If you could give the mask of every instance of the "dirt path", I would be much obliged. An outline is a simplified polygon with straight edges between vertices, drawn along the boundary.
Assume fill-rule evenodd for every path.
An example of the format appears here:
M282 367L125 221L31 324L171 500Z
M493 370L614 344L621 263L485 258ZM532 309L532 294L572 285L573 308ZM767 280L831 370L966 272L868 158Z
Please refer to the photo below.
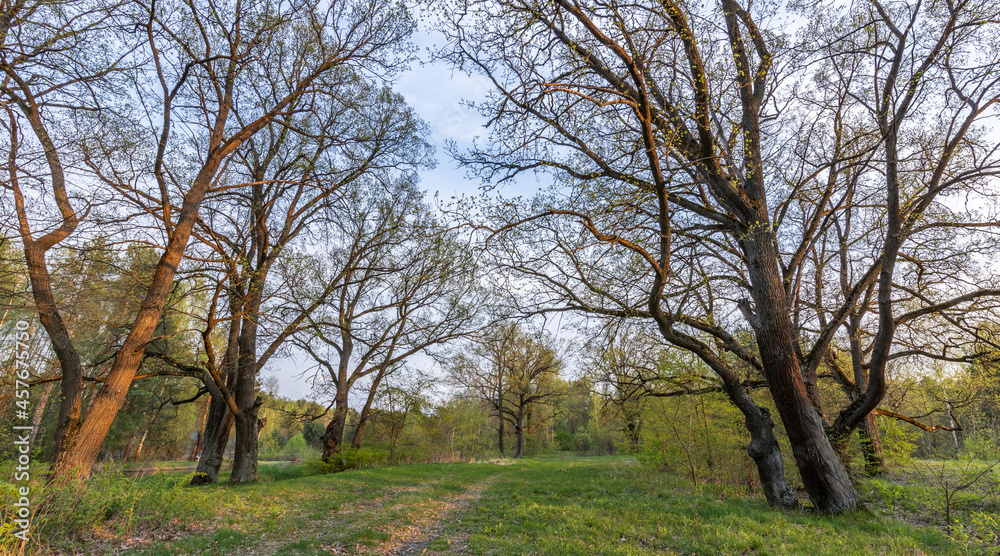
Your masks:
M419 521L383 546L384 554L391 554L395 556L406 556L424 554L429 546L439 541L447 543L447 547L443 550L439 547L434 553L438 555L451 555L464 553L468 540L468 533L451 532L445 535L445 527L451 523L460 523L469 505L478 500L497 476L495 475L475 484L463 493L441 504L434 513L424 520Z

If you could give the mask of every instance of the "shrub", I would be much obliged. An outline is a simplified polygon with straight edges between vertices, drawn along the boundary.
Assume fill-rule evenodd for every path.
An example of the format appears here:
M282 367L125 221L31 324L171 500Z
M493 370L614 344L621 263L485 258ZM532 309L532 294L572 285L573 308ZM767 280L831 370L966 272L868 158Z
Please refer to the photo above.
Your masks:
M297 434L291 438L281 451L281 455L288 457L297 462L300 462L306 459L314 451L307 443L302 434Z
M895 420L879 417L878 424L882 437L883 455L888 466L902 467L912 464L914 451L917 446L914 441L918 435L910 426Z
M1000 443L990 430L982 430L964 437L960 457L964 459L1000 460Z
M391 464L390 453L385 450L381 450L365 447L355 449L349 448L333 456L329 462L321 460L314 460L307 462L306 466L315 473L320 474L336 473L353 469L361 469Z

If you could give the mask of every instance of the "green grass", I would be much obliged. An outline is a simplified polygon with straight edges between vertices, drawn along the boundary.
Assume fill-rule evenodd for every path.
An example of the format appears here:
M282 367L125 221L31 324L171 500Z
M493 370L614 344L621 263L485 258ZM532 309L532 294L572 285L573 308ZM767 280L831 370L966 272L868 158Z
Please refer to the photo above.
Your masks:
M746 496L712 484L695 489L685 478L653 472L620 457L524 460L512 465L472 464L434 464L365 469L329 475L303 476L306 466L261 468L262 480L252 485L188 487L188 476L167 474L137 479L119 477L95 478L86 492L64 493L48 519L42 517L34 531L47 541L37 553L73 552L91 554L276 554L287 555L391 553L408 543L420 542L418 553L505 555L528 554L578 555L703 554L809 555L896 554L979 554L981 545L949 539L940 527L911 525L889 517L879 508L834 517L805 512L780 512L768 508L760 496ZM877 486L864 488L871 506L886 500Z
M470 552L476 554L603 554L614 555L673 554L842 555L853 554L965 554L963 548L936 529L914 527L864 512L832 517L803 512L783 513L769 509L762 500L722 497L710 487L694 491L681 480L638 470L602 457L568 462L533 462L522 464L516 472L503 474L479 501L470 530Z

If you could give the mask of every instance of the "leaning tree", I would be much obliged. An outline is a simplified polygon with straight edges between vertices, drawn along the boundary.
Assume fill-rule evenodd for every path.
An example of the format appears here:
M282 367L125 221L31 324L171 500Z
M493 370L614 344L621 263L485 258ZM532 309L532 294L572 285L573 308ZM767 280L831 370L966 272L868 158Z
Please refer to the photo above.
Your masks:
M845 71L821 71L826 51L802 47L780 32L776 5L726 1L707 7L672 0L652 3L506 0L499 2L461 1L441 12L451 42L443 55L463 69L487 76L494 92L478 105L489 119L493 141L458 157L491 184L542 170L554 176L553 189L527 204L514 202L495 208L488 226L498 262L535 286L522 301L525 310L572 310L614 317L651 319L666 342L695 354L718 375L728 396L743 413L751 438L749 446L769 503L794 506L795 494L786 486L770 414L748 395L733 360L761 371L789 439L806 492L819 511L838 512L856 508L860 501L805 382L824 361L850 315L871 291L875 302L866 374L853 401L830 424L834 438L852 432L877 406L885 392L885 364L893 352L899 302L894 270L910 232L937 215L944 193L993 174L995 154L990 145L971 143L977 121L988 114L996 95L992 54L964 63L961 55L996 29L996 6L857 3L834 28L842 39L871 42L845 51L857 73L848 97L854 113L868 111L862 131L843 135L848 145L807 173L786 166L798 142L831 133L826 120L803 138L797 88L810 87L810 78L841 80ZM853 205L846 185L854 174L830 172L834 166L864 169L865 207L883 215L864 237L867 254L819 326L798 317L802 278L815 276L809 258L818 242ZM942 133L928 141L906 141L908 128L924 129L931 120L943 126ZM756 349L740 342L734 331L749 323ZM938 119L924 117L926 103L944 107Z

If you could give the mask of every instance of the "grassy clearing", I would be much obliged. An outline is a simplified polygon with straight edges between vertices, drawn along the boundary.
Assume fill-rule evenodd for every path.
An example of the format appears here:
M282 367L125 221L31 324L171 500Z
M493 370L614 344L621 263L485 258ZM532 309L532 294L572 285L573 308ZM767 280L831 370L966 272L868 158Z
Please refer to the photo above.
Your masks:
M661 474L650 473L602 458L552 464L543 461L520 464L514 472L502 475L478 503L474 517L462 526L468 527L471 554L606 554L611 555L674 554L843 555L850 554L966 554L965 549L935 529L918 527L886 519L868 512L832 517L805 512L783 513L770 510L762 500L733 498L733 493L707 487L693 493L689 485Z
M330 475L300 476L308 470L303 466L262 468L263 481L249 486L188 487L186 475L165 475L136 479L111 476L95 479L85 492L62 493L49 515L34 524L39 538L49 540L36 553L115 554L232 554L236 555L391 554L405 553L510 555L517 554L590 555L687 554L837 554L981 554L983 545L952 540L938 527L907 524L888 517L882 509L833 517L801 512L784 513L770 510L762 500L710 485L695 489L685 479L649 471L622 458L527 459L511 465L473 464L429 464L359 470ZM875 503L885 499L874 485L865 491Z

